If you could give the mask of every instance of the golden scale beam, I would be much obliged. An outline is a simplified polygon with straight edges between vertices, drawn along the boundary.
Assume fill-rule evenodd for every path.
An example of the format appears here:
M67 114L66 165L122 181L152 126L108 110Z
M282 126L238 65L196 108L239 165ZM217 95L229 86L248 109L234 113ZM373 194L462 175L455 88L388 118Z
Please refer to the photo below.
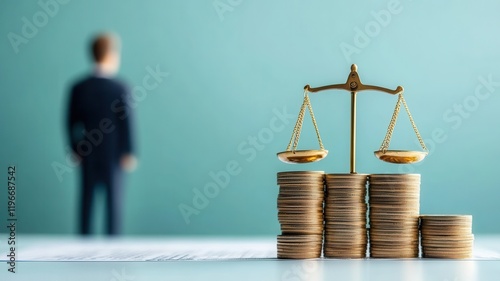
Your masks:
M396 106L395 112L391 121L386 138L390 143L390 138L392 134L399 109L401 104L403 104L410 118L410 120L424 151L388 150L384 149L375 152L375 155L380 159L387 162L402 164L412 163L420 161L427 155L427 150L417 130L406 103L402 97L403 87L399 86L394 90L389 89L377 86L362 84L357 71L357 66L353 64L349 75L345 84L337 84L313 88L308 85L304 87L306 93L308 92L315 93L327 90L338 89L351 92L351 114L350 119L351 123L350 144L350 174L356 174L356 101L357 93L361 91L370 90L383 92L394 95L399 94L400 98ZM320 141L321 150L289 150L278 153L278 157L284 162L291 163L307 163L320 160L326 156L328 151L323 149L321 141L319 136L319 132L317 131L319 141ZM298 118L303 118L303 110L302 108ZM311 116L315 124L314 116L311 111ZM300 121L299 132L301 127L302 121ZM308 98L305 94L306 101L309 102ZM294 136L292 135L291 145ZM298 143L297 138L295 145ZM308 103L310 110L312 109ZM315 123L316 130L318 129Z

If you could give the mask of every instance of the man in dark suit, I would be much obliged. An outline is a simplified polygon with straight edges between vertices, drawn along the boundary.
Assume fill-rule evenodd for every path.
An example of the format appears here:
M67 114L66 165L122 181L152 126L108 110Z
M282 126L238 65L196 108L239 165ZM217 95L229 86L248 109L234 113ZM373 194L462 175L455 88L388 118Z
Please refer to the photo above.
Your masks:
M88 77L76 83L71 90L67 122L67 128L71 146L76 158L80 160L81 172L80 233L84 235L90 234L91 216L94 199L94 194L98 186L104 187L106 197L107 225L106 231L108 235L115 235L120 233L123 192L122 187L123 171L133 170L137 162L133 154L131 127L131 109L128 103L130 95L126 85L113 78L120 65L119 42L116 36L108 34L101 34L94 39L91 45L91 51L95 66L94 73Z

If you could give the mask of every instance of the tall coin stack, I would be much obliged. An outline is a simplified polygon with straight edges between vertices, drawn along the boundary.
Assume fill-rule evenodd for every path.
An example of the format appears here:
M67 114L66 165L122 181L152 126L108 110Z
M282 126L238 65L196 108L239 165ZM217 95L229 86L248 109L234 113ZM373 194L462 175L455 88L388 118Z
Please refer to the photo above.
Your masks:
M290 258L294 259L317 258L321 257L322 244L323 238L323 212L324 190L324 172L320 171L296 171L294 172L279 172L277 176L277 181L280 188L277 202L278 208L278 219L281 225L282 234L277 236L277 252L278 258Z
M418 257L419 251L419 232L418 228L419 224L420 174L375 174L370 176L369 187L369 219L370 229L369 233L370 241L370 256L376 258L413 258Z
M420 217L421 223L421 234L422 252L424 258L447 258L451 259L472 258L472 253L473 243L474 237L472 233L472 216L468 215L423 215Z
M366 191L367 175L359 174L326 174L327 196L325 202L325 235L324 256L332 258L365 258L367 247L366 213L367 209L366 202Z

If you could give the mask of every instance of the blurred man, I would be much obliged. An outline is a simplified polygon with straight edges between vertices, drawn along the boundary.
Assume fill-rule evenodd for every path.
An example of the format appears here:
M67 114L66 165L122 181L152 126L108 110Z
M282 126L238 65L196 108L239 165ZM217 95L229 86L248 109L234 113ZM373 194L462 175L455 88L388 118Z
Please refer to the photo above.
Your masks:
M91 215L95 194L97 187L104 187L106 198L107 226L106 231L108 235L115 235L120 233L123 195L123 171L132 171L137 163L133 153L131 130L131 109L128 105L129 95L126 85L113 78L119 68L120 62L120 49L118 37L110 34L101 34L94 39L91 45L91 52L95 68L93 73L88 77L76 83L71 89L67 123L67 128L71 146L76 158L81 161L81 171L80 233L84 235L90 234Z

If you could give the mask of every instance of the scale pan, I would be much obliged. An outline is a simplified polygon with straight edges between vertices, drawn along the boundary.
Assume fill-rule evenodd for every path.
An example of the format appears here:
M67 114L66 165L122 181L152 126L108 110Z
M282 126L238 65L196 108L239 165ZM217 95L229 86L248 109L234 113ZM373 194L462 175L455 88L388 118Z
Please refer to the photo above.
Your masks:
M277 154L278 158L283 162L293 164L298 164L314 162L318 161L322 159L327 156L329 150L297 150L293 151L284 151Z
M427 156L428 152L418 151L395 150L388 150L384 152L380 150L374 152L375 156L379 159L386 162L398 164L407 164L419 162Z

